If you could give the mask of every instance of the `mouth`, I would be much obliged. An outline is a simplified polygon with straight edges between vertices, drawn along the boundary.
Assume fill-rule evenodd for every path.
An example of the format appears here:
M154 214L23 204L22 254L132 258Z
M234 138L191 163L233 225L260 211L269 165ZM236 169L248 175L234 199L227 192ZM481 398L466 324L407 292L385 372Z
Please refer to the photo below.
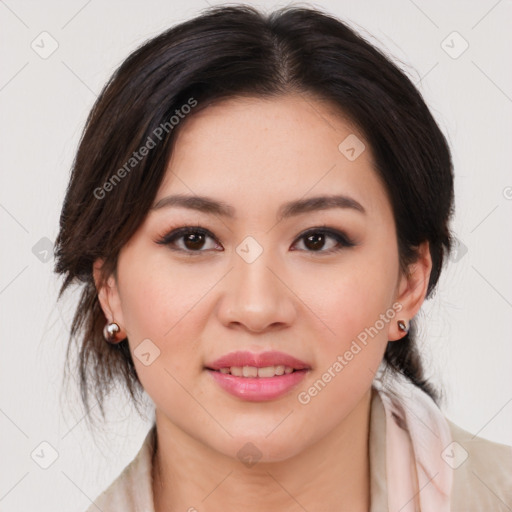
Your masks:
M229 394L245 401L266 401L279 398L287 394L300 383L311 369L309 365L298 359L282 352L265 352L261 353L235 352L220 358L204 367L218 386Z
M220 371L225 374L229 373L236 376L245 377L272 377L291 373L295 371L306 369L310 369L309 365L303 361L283 352L273 351L254 353L247 351L237 351L225 355L212 362L205 365L205 368L214 371Z
M272 378L277 376L288 375L295 372L303 372L307 369L298 369L283 365L276 365L272 366L261 367L251 366L239 366L223 367L217 370L210 368L205 368L208 370L220 373L226 375L232 375L236 377L251 378Z

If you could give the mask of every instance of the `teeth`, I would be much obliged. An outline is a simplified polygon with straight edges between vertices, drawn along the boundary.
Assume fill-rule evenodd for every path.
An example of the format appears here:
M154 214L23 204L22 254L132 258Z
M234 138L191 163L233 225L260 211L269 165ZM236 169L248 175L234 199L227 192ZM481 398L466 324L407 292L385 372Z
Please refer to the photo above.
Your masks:
M242 367L232 367L229 369L231 374L238 377L242 377L243 376L243 372Z
M271 366L269 367L258 368L257 373L258 377L262 377L267 378L276 376L275 375L275 366Z
M275 366L275 375L283 375L285 371L285 366L283 365L277 365L279 366Z
M271 366L259 368L250 366L223 368L222 367L219 371L224 374L230 374L234 376L241 377L251 377L270 378L276 376L280 376L284 374L289 374L293 372L293 368L282 365L277 365L275 366Z
M242 373L243 377L257 377L258 375L258 369L255 367L248 366L244 366L242 369Z

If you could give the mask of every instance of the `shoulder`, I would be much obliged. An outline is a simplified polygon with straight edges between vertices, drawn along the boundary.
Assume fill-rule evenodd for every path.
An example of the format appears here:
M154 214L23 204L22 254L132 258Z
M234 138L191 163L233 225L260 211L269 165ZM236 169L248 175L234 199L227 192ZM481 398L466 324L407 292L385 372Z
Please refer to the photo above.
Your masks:
M512 510L512 446L494 442L474 435L447 419L453 441L443 452L443 458L453 469L452 512L465 511L489 510L498 511Z
M147 434L145 439L139 451L135 457L123 470L115 480L111 483L109 487L100 494L85 512L96 512L100 510L103 512L117 512L121 510L124 512L154 512L152 489L152 457L154 449L155 433L154 425Z

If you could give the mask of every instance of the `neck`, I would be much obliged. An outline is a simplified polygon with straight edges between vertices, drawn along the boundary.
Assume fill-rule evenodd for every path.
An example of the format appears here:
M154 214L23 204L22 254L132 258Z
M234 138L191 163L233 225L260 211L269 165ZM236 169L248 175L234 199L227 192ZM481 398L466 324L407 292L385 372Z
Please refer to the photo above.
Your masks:
M208 512L222 510L226 512L242 510L253 512L265 510L309 511L332 510L358 512L368 512L370 504L369 434L371 390L369 390L348 417L329 434L294 457L278 462L260 462L250 467L244 467L240 462L215 451L189 436L157 413L157 449L154 457L153 472L153 491L155 512L182 510Z

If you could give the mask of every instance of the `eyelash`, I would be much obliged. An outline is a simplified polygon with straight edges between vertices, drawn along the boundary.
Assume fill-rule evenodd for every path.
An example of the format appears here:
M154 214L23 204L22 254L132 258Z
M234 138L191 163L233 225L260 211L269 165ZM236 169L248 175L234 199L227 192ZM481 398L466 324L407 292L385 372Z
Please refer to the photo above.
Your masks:
M166 234L154 241L158 244L167 246L174 251L182 252L188 256L197 256L207 251L203 250L194 251L190 250L170 247L172 243L181 238L187 234L201 234L210 237L217 242L216 238L209 230L196 226L186 226L176 229L172 229ZM302 233L296 240L299 241L313 234L321 234L334 239L338 243L337 247L327 250L318 250L320 251L305 250L312 254L330 254L338 252L344 249L358 245L344 233L326 226L321 227L312 228Z

